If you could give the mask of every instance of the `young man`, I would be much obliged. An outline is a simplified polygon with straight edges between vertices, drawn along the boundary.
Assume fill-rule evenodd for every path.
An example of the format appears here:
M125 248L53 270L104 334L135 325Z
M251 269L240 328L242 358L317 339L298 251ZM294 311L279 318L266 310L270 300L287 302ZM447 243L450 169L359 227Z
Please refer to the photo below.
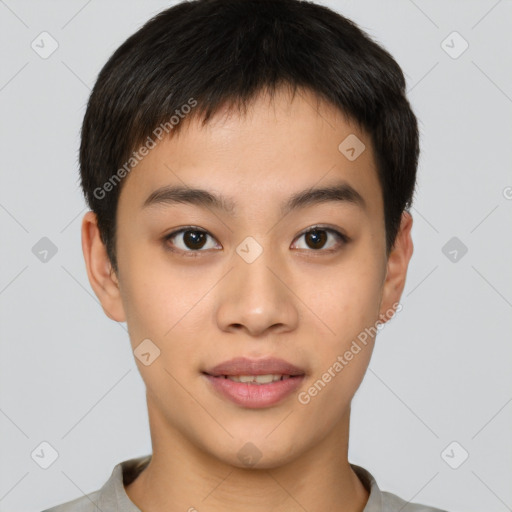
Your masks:
M91 210L82 221L82 243L89 280L108 318L127 323L132 348L146 388L153 454L119 463L101 490L56 507L50 511L268 511L436 511L430 506L412 504L380 489L369 471L348 462L349 407L369 363L377 332L398 308L412 251L410 207L414 190L419 149L417 123L406 98L403 73L391 56L348 20L324 7L298 0L196 0L175 5L148 22L115 52L99 75L85 114L80 152L82 187Z

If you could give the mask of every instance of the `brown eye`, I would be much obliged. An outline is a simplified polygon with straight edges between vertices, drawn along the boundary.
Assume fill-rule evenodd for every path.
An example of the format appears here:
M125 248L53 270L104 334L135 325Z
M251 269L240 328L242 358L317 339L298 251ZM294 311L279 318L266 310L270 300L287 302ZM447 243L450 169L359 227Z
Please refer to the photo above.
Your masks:
M305 233L305 239L310 248L314 249L318 249L322 247L326 243L327 237L325 230L313 230Z
M205 252L204 249L209 249L217 247L215 243L209 242L209 238L214 241L214 238L206 231L198 229L186 228L175 231L164 237L165 244L170 250L187 253L201 252Z
M301 235L297 240L304 238L305 242L300 246L302 244L295 248L302 249L312 249L313 251L324 252L332 252L349 241L349 238L341 233L333 229L315 227L308 230Z
M206 236L204 232L196 231L184 231L183 241L186 247L193 249L201 249L205 245L206 241Z

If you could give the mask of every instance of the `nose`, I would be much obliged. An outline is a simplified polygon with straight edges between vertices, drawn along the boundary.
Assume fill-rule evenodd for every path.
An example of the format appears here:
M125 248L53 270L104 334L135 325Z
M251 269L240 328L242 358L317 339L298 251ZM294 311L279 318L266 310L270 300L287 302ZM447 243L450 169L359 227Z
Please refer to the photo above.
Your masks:
M271 332L275 334L294 330L297 326L299 317L297 306L297 297L293 291L293 286L290 286L291 276L269 251L265 251L254 261L249 263L236 254L234 258L234 266L223 281L220 289L218 306L216 312L217 323L220 329L226 332L246 331L251 337L263 336Z

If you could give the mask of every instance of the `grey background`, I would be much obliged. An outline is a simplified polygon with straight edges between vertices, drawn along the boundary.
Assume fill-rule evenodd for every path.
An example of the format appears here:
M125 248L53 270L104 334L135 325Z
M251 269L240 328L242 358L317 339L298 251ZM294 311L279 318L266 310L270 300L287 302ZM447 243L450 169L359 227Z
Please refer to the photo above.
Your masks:
M406 73L410 99L420 122L422 149L413 233L415 248L399 315L380 333L367 376L354 399L349 460L370 469L382 489L394 492L405 498L453 511L512 511L512 379L511 364L512 290L512 76L510 54L512 47L512 1L333 0L322 2L352 19L391 52ZM80 126L88 96L97 74L112 52L150 17L171 4L163 1L0 1L0 78L1 154L0 223L2 232L0 278L1 348L0 369L0 511L37 511L99 489L119 461L151 452L143 383L133 360L125 326L105 317L90 287L81 253L80 222L86 210L78 184L77 153ZM46 440L60 455L46 471L36 464L30 454ZM42 31L48 31L60 46L45 60L30 47ZM458 58L451 58L441 43L456 30L470 45ZM45 236L57 247L57 253L43 264L31 250ZM453 263L441 250L454 235L469 252ZM470 456L458 469L452 469L440 455L453 440L460 444L447 454L456 462L464 448ZM452 54L462 49L462 40L452 36L444 45Z

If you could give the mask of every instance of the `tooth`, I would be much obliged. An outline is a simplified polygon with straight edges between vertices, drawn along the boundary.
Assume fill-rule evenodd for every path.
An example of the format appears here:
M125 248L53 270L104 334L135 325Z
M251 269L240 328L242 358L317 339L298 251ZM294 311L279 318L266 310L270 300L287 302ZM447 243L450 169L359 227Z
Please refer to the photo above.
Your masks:
M261 384L267 384L273 382L275 376L270 374L271 375L259 375L254 377L255 382ZM280 378L280 376L278 376L278 381Z
M240 377L238 376L225 376L225 378L231 380L235 382L241 382ZM252 378L251 379L252 381Z
M242 376L238 376L238 381L244 383L251 382L254 380L253 376L249 376L241 375Z
M254 376L250 375L230 376L225 377L236 382L256 384L267 384L291 377L287 375L286 376L275 374L268 374L266 375L260 375Z

